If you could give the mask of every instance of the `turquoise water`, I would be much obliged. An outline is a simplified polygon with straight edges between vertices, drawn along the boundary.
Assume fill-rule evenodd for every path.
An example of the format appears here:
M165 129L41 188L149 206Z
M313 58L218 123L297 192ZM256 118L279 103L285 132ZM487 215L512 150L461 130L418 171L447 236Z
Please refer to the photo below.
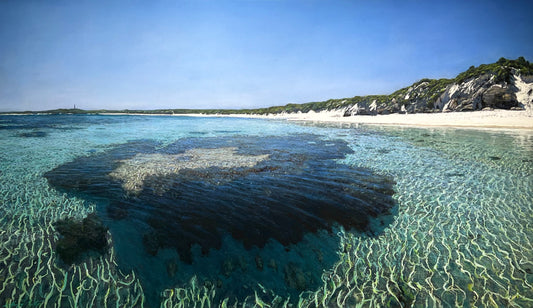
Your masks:
M145 306L184 307L204 305L344 306L513 306L533 306L533 132L523 131L502 131L327 125L246 119L115 116L1 116L0 121L0 299L1 306ZM194 232L179 233L167 220L154 222L153 213L178 219L181 213L152 211L179 199L202 205L223 203L235 206L226 213L245 213L246 230L257 230L267 235L240 237L223 227L193 241ZM67 218L81 219L94 212L109 230L107 238L110 248L103 252L87 252L72 263L62 260L56 246L64 236L58 232L57 221ZM132 166L130 174L146 168L146 164L132 165L131 158L140 153L160 164L170 157L187 162L190 149L237 149L200 153L211 164L196 171L148 177L141 192L120 186L128 181L110 176L119 165ZM359 218L373 212L362 226L360 221L341 222L342 215L332 215L330 224L324 211L310 212L320 220L310 223L297 214L290 224L272 224L295 237L272 234L258 227L266 212L254 215L248 204L270 204L296 209L311 203L325 209L339 205L341 214L352 202ZM230 152L244 165L228 169L218 165ZM154 231L158 239L155 251L145 248L148 231ZM219 219L231 224L239 220L210 209ZM181 234L174 242L167 239L171 234ZM387 200L389 185L395 193ZM364 212L359 204L372 205ZM182 253L190 248L190 259ZM207 236L220 231L220 237Z

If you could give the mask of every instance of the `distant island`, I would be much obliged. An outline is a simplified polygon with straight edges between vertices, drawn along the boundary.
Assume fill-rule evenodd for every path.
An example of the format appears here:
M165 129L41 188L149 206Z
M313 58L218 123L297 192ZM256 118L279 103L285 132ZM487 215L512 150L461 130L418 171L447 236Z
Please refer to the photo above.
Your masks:
M500 58L496 63L472 66L452 79L422 79L405 88L400 89L389 95L379 95L355 96L350 98L332 99L326 101L251 109L190 109L118 110L84 110L75 108L38 111L4 112L0 114L138 114L154 115L193 114L216 115L267 115L294 114L314 112L335 111L345 117L360 115L371 115L401 113L432 113L499 109L518 110L533 110L533 65L522 56L514 60Z

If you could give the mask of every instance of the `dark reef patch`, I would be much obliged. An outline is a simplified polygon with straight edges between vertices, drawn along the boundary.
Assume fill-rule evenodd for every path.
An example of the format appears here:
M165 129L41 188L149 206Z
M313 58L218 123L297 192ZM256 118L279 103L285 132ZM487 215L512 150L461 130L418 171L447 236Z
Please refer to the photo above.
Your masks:
M108 228L104 226L95 214L89 214L87 217L81 220L70 218L59 220L54 224L55 229L59 232L60 237L56 244L56 251L65 264L71 264L80 261L88 252L94 252L102 254L105 253L108 247L107 234Z
M231 273L238 272L241 276L253 271L260 275L278 275L288 289L304 290L318 286L322 269L316 266L330 266L336 256L334 247L322 250L330 244L319 244L302 258L311 258L315 261L283 260L284 256L275 257L261 250L268 245L283 245L287 253L308 234L315 234L321 230L328 232L341 226L348 230L356 230L370 236L378 235L389 223L395 203L392 197L394 181L390 178L374 174L368 169L352 167L335 161L354 151L342 140L325 140L316 135L302 135L262 137L237 136L214 138L184 138L166 146L150 140L141 140L119 145L106 152L80 158L60 166L44 175L52 186L77 195L108 199L109 203L103 213L110 219L134 225L146 254L156 256L163 250L169 248L175 250L183 265L166 267L167 276L182 279L183 274L175 273L176 269L186 271L186 264L194 266L197 259L223 248L229 236L253 255L249 260L228 252L211 282L221 280L226 285L236 285ZM121 171L123 179L114 175L125 166L138 173L134 191L127 188L129 172ZM195 159L203 160L203 164L194 168L176 168L177 172L166 172L169 167L185 165ZM232 153L237 161L224 162L226 153ZM226 292L239 296L235 290ZM224 167L231 162L233 167ZM114 236L116 242L122 241ZM265 282L265 286L274 287Z
M0 130L27 130L42 131L65 130L70 130L77 129L91 125L108 124L114 124L118 122L124 122L131 121L132 118L126 115L122 116L106 117L96 115L80 114L36 115L26 115L22 116L16 115L0 115ZM138 116L135 121L146 121L148 120ZM33 138L37 136L29 136Z
M190 251L193 245L198 244L204 253L220 248L222 237L227 234L240 241L249 249L255 246L261 248L272 238L285 246L299 242L306 233L323 229L330 230L333 224L337 223L348 229L354 229L364 232L376 233L369 221L373 217L387 213L393 206L393 180L373 174L370 170L351 167L334 162L352 151L344 142L337 140L320 140L317 136L304 135L295 137L272 137L265 141L247 137L184 139L158 150L157 144L151 141L138 141L118 146L114 150L98 155L80 158L48 172L46 176L53 186L106 197L112 200L107 210L111 217L118 220L139 213L152 229L145 237L144 242L149 253L156 254L159 247L175 247L183 261L192 262ZM125 192L120 182L108 176L121 162L139 153L177 154L194 148L213 149L229 146L237 148L237 153L243 155L269 155L268 159L252 167L223 168L213 167L180 170L177 174L151 175L146 178L141 192L132 196Z
M40 131L33 131L29 132L23 132L16 135L18 137L36 138L40 138L45 137L48 135L46 132Z
M450 177L462 177L466 175L464 173L456 172L448 172L450 173L445 173L445 176Z

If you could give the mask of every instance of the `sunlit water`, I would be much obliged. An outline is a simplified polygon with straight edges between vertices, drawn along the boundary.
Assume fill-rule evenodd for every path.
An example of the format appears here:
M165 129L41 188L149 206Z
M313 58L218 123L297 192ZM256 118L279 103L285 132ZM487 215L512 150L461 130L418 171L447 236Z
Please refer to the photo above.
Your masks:
M495 306L533 306L533 132L511 131L359 127L244 119L118 116L1 116L0 121L0 305L5 306L125 306L173 306L255 304L314 306ZM58 220L69 218L81 220L92 212L109 229L107 250L86 252L67 262L58 254L58 243L66 237L58 232ZM174 174L162 171L179 164Z

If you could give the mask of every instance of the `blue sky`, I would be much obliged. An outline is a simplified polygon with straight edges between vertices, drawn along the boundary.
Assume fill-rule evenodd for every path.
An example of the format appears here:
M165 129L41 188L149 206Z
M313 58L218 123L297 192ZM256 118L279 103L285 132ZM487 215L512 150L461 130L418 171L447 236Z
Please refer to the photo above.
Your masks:
M83 109L230 108L253 108L372 94L387 94L423 78L453 77L470 66L494 62L503 57L515 59L521 55L533 62L533 1L284 1L280 0L154 1L0 1L0 110L41 110L76 106Z

